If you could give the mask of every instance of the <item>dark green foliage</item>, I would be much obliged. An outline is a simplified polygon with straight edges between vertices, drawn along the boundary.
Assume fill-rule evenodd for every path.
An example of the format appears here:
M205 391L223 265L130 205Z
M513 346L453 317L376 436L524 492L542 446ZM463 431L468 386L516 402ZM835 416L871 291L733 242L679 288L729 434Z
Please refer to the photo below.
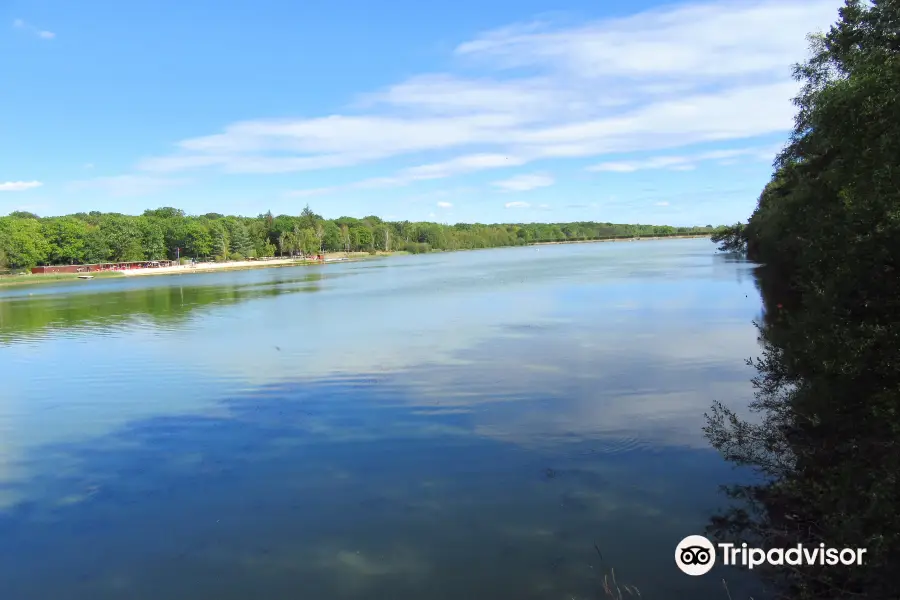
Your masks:
M745 422L720 405L710 415L707 432L713 445L733 461L754 467L769 479L766 484L733 488L730 493L744 505L713 521L713 532L722 537L759 540L771 546L803 544L868 548L866 565L852 568L814 567L771 572L786 597L805 599L848 598L895 599L900 597L900 413L900 279L897 272L900 236L900 1L866 2L849 1L838 23L823 37L814 39L812 58L795 70L804 87L796 101L799 111L791 142L779 157L775 174L759 198L758 206L741 234L749 257L766 265L760 279L767 314L760 330L765 353L757 363L757 409L764 417L761 423Z
M680 227L583 222L558 224L458 224L451 226L426 222L386 222L377 217L324 219L306 206L300 216L263 214L250 218L208 213L200 217L186 215L182 210L169 207L146 211L140 216L93 212L61 217L43 218L0 217L0 254L10 268L22 268L43 264L62 264L171 259L177 256L196 258L223 257L263 257L298 254L312 255L319 252L407 250L413 252L485 248L540 242L594 240L642 236L705 235L713 232L711 227Z
M233 217L229 217L224 220L228 234L230 251L234 254L239 254L246 257L254 253L254 247L247 228L243 222Z
M148 209L144 211L143 216L164 219L182 218L185 216L185 212L180 209L169 207L163 207L156 209Z
M98 263L110 260L111 254L111 250L103 233L99 227L89 227L84 240L84 248L83 263Z
M53 264L76 264L84 262L85 250L85 243L89 227L85 222L73 217L60 217L56 218L45 219L41 222L42 232L49 244L50 250L46 260Z
M429 252L431 249L429 245L415 242L409 242L405 243L402 249L407 252L414 254L425 253Z
M16 269L26 268L39 264L47 259L51 250L50 244L44 236L40 221L32 218L24 218L6 217L0 219L0 252L4 263L2 267Z
M731 226L724 226L716 229L715 233L711 236L711 240L715 243L719 244L718 249L724 252L730 252L741 253L746 251L746 239L745 235L746 225L741 222Z
M28 219L35 219L37 220L41 218L34 213L26 211L12 211L8 216L13 218Z

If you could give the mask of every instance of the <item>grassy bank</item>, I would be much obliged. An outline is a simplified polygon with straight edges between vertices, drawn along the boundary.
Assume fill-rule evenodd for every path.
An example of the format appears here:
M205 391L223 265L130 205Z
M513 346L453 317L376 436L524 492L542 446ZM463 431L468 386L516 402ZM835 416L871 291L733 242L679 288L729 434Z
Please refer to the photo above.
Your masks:
M47 274L7 275L0 275L0 288L34 284L51 283L67 281L79 281L78 276L84 273L49 273ZM99 272L95 273L91 273L96 278L115 278L123 276L121 272Z

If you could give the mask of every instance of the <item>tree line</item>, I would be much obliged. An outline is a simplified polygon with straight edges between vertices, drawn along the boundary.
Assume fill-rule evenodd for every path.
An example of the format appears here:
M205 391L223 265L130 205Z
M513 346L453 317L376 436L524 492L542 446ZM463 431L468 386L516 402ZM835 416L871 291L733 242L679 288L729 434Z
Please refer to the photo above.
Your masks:
M15 212L0 218L0 268L16 269L48 264L80 264L172 259L186 257L221 261L327 252L394 251L420 252L512 246L540 242L590 240L620 237L681 235L711 233L713 227L682 227L585 222L552 224L465 224L445 225L429 222L387 222L377 217L325 219L306 206L299 216L263 214L253 217L227 216L216 213L194 216L172 207L147 210L140 216L94 212L42 218L31 213Z
M708 438L729 460L755 468L766 477L763 484L730 488L731 497L742 501L712 522L713 533L771 547L795 545L867 548L864 566L775 568L769 572L783 597L806 599L900 599L900 348L900 36L900 4L897 0L847 1L827 34L812 37L811 58L794 69L801 86L794 129L748 222L722 229L714 235L722 250L743 252L760 264L759 280L766 311L760 330L764 353L757 362L755 410L764 418L747 422L719 404L709 413Z

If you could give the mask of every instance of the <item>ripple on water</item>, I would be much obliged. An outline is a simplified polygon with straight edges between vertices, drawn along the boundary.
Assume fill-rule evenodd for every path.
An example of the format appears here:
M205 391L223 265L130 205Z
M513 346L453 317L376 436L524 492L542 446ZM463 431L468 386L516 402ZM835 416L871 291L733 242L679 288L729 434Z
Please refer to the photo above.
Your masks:
M689 445L711 394L732 398L737 375L726 368L730 359L741 365L747 350L722 330L723 317L744 320L752 342L751 306L731 304L731 292L747 293L732 281L699 290L717 302L718 320L691 306L671 277L683 263L692 287L713 276L693 256L622 258L623 247L610 244L540 251L541 261L522 259L519 250L410 258L379 265L346 265L347 276L322 279L320 292L299 281L266 282L289 272L182 278L183 290L138 291L164 282L118 282L97 306L87 294L67 309L34 299L10 321L0 321L0 490L21 494L0 511L0 581L9 582L13 600L36 598L171 600L308 597L313 598L543 598L596 597L599 581L595 541L624 581L636 582L646 597L720 599L721 588L672 574L671 542L704 522L722 475L710 450ZM12 477L2 461L8 459L26 470ZM313 361L317 353L332 353L334 360ZM710 344L703 332L725 341Z

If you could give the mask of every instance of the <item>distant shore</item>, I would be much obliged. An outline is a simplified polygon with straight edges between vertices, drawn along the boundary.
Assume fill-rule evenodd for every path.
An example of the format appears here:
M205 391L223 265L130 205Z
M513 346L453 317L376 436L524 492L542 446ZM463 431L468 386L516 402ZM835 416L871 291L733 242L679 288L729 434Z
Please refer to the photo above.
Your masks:
M174 266L120 271L125 277L200 273L227 270L240 270L264 268L296 266L306 266L356 261L374 257L391 255L396 253L379 252L373 255L368 252L341 252L324 254L325 261L297 258L278 258L266 260L253 260L221 262L202 262Z
M367 252L341 252L324 254L326 261L283 258L264 260L231 261L218 263L210 262L123 271L106 271L89 273L97 279L144 276L181 275L222 271L329 264L357 261L380 257L409 254L405 251L379 251L374 254ZM0 276L0 288L13 286L71 281L77 281L81 274L71 273L47 273L49 274L9 275ZM709 238L710 234L665 236L651 236L586 240L573 240L542 242L532 242L529 246L614 242L648 241L672 239ZM448 252L446 250L434 252Z
M0 275L0 288L24 285L30 285L71 281L78 281L83 275L89 275L96 279L105 279L142 276L182 275L223 271L299 266L307 266L353 262L391 255L406 254L406 252L378 252L374 254L367 252L353 252L327 253L325 257L327 262L317 260L291 259L284 259L233 261L217 263L209 262L162 267L117 271L101 271L86 273L57 273L14 275Z
M672 236L643 236L619 238L610 238L587 240L570 240L543 242L534 242L527 245L531 246L548 245L575 244L584 243L619 242L646 241L652 241L674 239L710 238L712 234L707 234L691 234Z

